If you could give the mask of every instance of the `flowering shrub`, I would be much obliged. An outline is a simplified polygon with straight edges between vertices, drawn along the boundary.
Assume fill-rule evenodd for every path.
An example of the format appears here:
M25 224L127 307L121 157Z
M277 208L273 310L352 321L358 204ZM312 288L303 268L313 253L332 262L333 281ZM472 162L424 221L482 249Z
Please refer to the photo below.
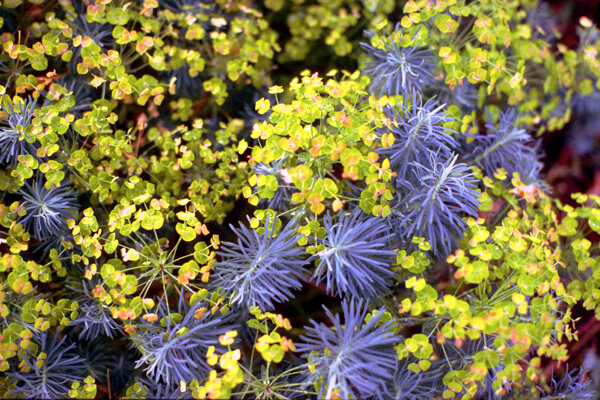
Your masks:
M569 344L578 341L577 313L587 309L600 318L599 195L574 193L571 206L554 198L545 178L541 135L554 134L572 118L587 127L597 109L600 69L600 33L589 19L580 20L578 45L569 49L554 33L546 5L532 0L469 2L464 0L412 1L339 1L154 0L0 0L0 116L0 398L308 398L357 399L594 398L590 382L581 368L548 374L549 369L569 360Z

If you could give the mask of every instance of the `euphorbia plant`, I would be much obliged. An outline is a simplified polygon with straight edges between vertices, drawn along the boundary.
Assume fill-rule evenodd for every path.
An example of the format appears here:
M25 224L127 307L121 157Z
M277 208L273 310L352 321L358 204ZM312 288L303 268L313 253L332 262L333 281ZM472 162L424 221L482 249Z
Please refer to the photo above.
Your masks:
M315 2L150 0L10 1L0 4L3 46L0 55L0 330L0 397L250 398L560 398L593 398L583 371L573 368L562 377L544 375L544 365L568 361L570 342L578 341L576 305L600 313L596 234L600 233L600 198L576 193L572 207L553 198L543 176L544 157L538 135L564 125L572 115L587 123L597 97L598 31L589 19L581 20L579 47L570 49L557 41L543 4L532 1L407 1L404 5L353 1Z

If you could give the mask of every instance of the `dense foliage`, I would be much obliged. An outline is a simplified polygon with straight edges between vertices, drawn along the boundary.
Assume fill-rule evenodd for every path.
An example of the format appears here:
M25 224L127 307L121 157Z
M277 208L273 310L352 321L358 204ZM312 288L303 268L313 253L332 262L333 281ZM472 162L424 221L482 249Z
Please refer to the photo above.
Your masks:
M579 21L577 45L562 44L547 5L533 0L466 1L274 0L0 0L0 334L0 398L129 398L538 399L593 399L595 394L584 369L562 367L569 359L569 344L578 341L577 313L587 309L600 318L600 195L574 193L570 206L556 199L545 182L542 139L574 121L580 153L597 152L594 125L600 105L600 32L587 17Z

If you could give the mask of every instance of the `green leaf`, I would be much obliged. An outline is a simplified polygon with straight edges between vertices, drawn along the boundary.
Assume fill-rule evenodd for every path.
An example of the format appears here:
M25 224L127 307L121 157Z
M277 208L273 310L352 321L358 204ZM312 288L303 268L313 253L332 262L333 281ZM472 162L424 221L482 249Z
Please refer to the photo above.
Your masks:
M447 33L454 32L458 27L458 23L452 19L449 15L445 14L441 14L435 17L435 24L438 29L443 33Z
M482 261L477 260L472 263L468 264L464 266L465 276L465 281L472 283L480 283L489 277L489 273L488 264Z
M117 25L126 25L129 20L129 11L124 8L118 8L114 7L107 10L106 16L107 20L110 24Z
M492 369L499 365L500 359L499 354L491 349L487 351L481 351L475 354L474 358L475 362L479 362L485 365L488 369Z
M182 239L183 240L189 242L193 241L196 237L196 232L195 232L194 228L182 223L177 223L176 226L176 230L180 235Z

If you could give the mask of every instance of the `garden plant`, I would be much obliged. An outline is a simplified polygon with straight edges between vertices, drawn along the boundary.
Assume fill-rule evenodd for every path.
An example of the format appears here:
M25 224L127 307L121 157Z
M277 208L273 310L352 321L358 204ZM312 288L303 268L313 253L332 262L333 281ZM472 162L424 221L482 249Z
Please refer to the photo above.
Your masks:
M0 398L205 399L597 399L596 383L572 351L582 337L578 323L585 314L600 319L600 191L579 190L561 198L549 181L549 143L562 135L577 143L575 153L599 160L600 33L592 17L577 18L572 41L564 41L554 7L537 0L0 0Z

